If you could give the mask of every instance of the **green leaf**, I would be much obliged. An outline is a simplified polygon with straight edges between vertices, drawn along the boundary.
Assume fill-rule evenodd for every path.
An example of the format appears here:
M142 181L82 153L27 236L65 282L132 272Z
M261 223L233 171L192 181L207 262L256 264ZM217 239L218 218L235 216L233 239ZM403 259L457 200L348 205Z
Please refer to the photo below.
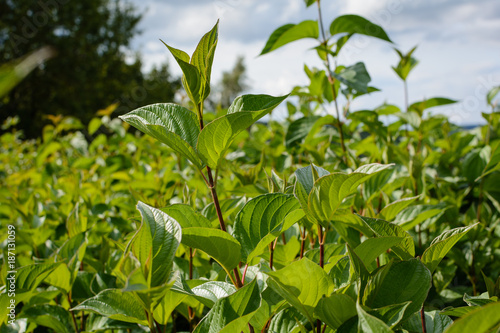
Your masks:
M333 288L333 284L324 270L319 265L306 258L294 262L280 270L265 273L271 278L267 280L268 285L289 302L294 307L307 317L310 322L313 323L313 316L314 310L323 295L328 295Z
M500 324L500 302L496 302L477 309L473 311L461 318L455 321L452 325L447 328L446 333L461 333L468 332L481 333L485 333L494 331Z
M401 242L405 238L401 237L387 236L381 236L383 237L370 238L364 241L358 246L356 247L354 251L364 264L367 267L380 255Z
M156 321L165 326L171 317L172 313L179 304L181 304L184 299L189 295L176 292L171 290L167 290L165 294L161 299L161 300L155 308L153 314Z
M218 300L213 307L197 326L193 333L198 333L239 332L245 328L251 317L260 306L261 299L256 279L250 283L245 285L235 293L227 297Z
M389 333L394 332L384 322L376 317L369 314L358 304L356 304L356 307L358 315L358 332L370 332L385 333Z
M119 117L121 119L148 135L167 145L180 154L184 156L200 169L203 167L203 163L195 149L198 139L198 135L200 134L199 125L196 115L188 109L172 103L162 103L142 107Z
M359 62L351 66L344 68L338 73L332 72L332 75L347 86L361 93L368 93L368 84L371 80L371 78L367 71L365 66L363 62Z
M420 197L418 196L414 196L416 197L412 197L400 199L393 202L384 207L379 213L378 215L383 219L387 221L389 221L393 220L396 216L400 212Z
M494 87L488 92L487 97L487 101L488 105L492 105L495 98L498 94L500 91L500 86L495 86L497 87ZM0 95L1 97L1 93Z
M16 288L18 292L25 291L29 291L33 290L38 287L38 285L60 265L63 263L44 263L42 264L34 264L22 267L17 270L16 275Z
M426 331L434 333L443 333L447 327L453 323L453 320L449 317L440 313L439 311L425 311L425 317ZM413 332L422 332L422 322L420 313L415 313L412 317L403 324L403 328L404 328Z
M497 301L498 301L498 297L489 298L488 293L484 293L478 296L471 296L466 293L465 292L463 299L468 305L469 306L483 306L487 304L493 303Z
M410 315L420 310L431 286L432 279L430 271L418 259L411 259L407 261L396 262L383 267L371 278L366 287L363 298L363 304L372 308L377 308L395 304L403 303L409 301L413 302L408 307L403 318L409 318Z
M241 256L241 246L238 241L226 232L218 229L197 227L195 227L182 229L183 236L182 243L188 246L202 250L215 260L228 272L239 264Z
M249 200L236 217L234 224L234 230L233 234L240 243L242 248L242 261L249 262L255 257L263 253L266 248L272 241L304 216L302 210L296 211L300 209L300 205L296 198L290 195L279 193L273 193L269 194L265 194Z
M171 47L162 41L162 42L169 50L176 61L180 67L183 73L182 82L187 94L190 99L195 105L198 109L198 105L203 101L203 95L205 86L205 82L202 78L200 72L196 66L190 63L190 58L188 54L183 51Z
M5 95L33 70L38 67L41 63L50 58L54 55L54 51L48 47L44 47L19 60L15 60L0 67L0 98Z
M181 241L182 237L181 227L177 221L160 210L139 202L136 207L140 211L142 218L141 227L132 240L132 247L134 254L138 259L141 265L144 275L148 282L150 287L154 287L162 285L166 283L169 277L172 268L174 256Z
M304 326L306 324L307 320L301 313L292 307L289 307L279 312L273 317L269 326L268 332L279 333L297 333L301 332L301 326Z
M437 97L433 98L427 99L426 100L419 102L414 103L409 106L409 110L417 112L421 117L423 115L423 111L429 108L446 105L453 104L457 102L456 100L452 100L447 98Z
M244 95L235 99L232 105L228 110L228 114L216 119L203 128L199 136L197 146L198 152L211 168L216 169L233 140L239 133L247 128L268 113L289 96L274 97L266 95Z
M440 314L445 315L456 317L462 317L469 313L470 313L480 308L479 306L464 306L462 307L452 308L448 307L441 311L440 310Z
M497 142L491 145L491 153L487 163L482 172L481 176L474 180L476 181L495 171L500 170L500 141L497 141ZM475 164L479 164L481 163L477 163Z
M389 236L404 237L400 244L396 245L392 249L395 253L399 257L403 260L413 258L415 255L415 248L413 239L404 229L397 225L380 219L377 219L360 216L358 215L362 222L366 224L372 231L376 236Z
M201 76L203 83L203 92L201 97L203 101L207 98L210 92L210 85L211 73L215 50L217 45L218 37L218 26L219 22L218 20L214 27L208 33L203 36L194 52L191 60L191 64L195 66L198 70Z
M357 315L356 308L356 304L354 300L349 296L344 294L333 294L327 297L323 297L318 303L315 309L314 313L324 322L332 328L336 329L345 322L349 319Z
M66 229L67 227L69 237L73 237L77 235L78 234L85 232L87 228L87 217L83 215L80 211L79 207L79 203L77 202L74 208L71 212L66 221Z
M196 211L190 206L186 204L174 204L167 207L160 209L165 213L172 218L177 221L182 228L199 227L204 227L208 228L212 227L212 222L202 215Z
M314 2L315 4L317 0L304 0L306 7L308 7L314 4Z
M330 222L340 206L343 200L349 195L356 191L357 187L375 174L392 166L393 165L372 164L368 164L359 168L350 174L338 173L329 174L320 178L315 182L308 199L308 205L316 221L325 227L328 227Z
M422 256L422 261L432 273L436 268L440 262L457 242L468 232L479 223L466 227L461 227L446 231L432 241L431 245L425 250Z
M23 311L23 316L27 317L32 323L36 323L38 325L48 327L56 332L65 333L74 333L75 331L74 326L71 319L70 312L62 307L58 305L44 304L33 306Z
M385 323L392 329L402 320L405 312L408 306L412 302L408 301L400 304L396 304L387 306L369 311L369 313L380 319Z
M320 116L311 116L307 117L303 117L296 120L291 123L288 128L285 139L285 145L288 149L298 147L303 140L307 137L317 120L321 118Z
M225 282L219 281L210 281L200 285L196 287L192 288L192 292L197 296L209 300L211 303L209 307L211 307L220 299L228 296L236 292L237 290L233 285Z
M392 43L383 28L358 15L343 15L338 17L331 23L330 28L330 32L332 36L341 33L347 33L351 34L356 33L365 35L381 39Z
M446 203L440 203L436 205L416 205L407 207L398 214L395 219L397 224L406 230L410 230L417 225L432 218L436 219L444 214L449 207Z
M137 324L148 325L145 310L136 297L130 292L124 292L118 289L108 289L101 292L97 295L84 301L77 306L71 309L71 311L88 311L96 313L109 318Z
M261 51L260 55L263 55L277 49L282 46L294 41L305 38L310 38L317 39L319 36L319 30L317 21L310 20L306 20L298 24L287 24L280 27L273 32L269 38L263 50Z

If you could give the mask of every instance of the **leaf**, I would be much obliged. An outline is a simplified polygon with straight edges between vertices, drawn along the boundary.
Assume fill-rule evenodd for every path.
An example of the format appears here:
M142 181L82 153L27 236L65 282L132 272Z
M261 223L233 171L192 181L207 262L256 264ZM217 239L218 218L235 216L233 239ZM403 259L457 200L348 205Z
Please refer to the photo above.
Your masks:
M351 34L356 33L365 35L381 39L392 43L382 27L373 23L362 17L357 15L343 15L338 17L331 23L330 28L330 32L332 36L341 33L347 33Z
M404 239L403 237L385 236L380 237L370 238L363 241L360 245L356 247L354 251L364 264L367 267L380 255L385 252L392 247L400 243Z
M443 202L435 205L415 205L407 207L398 214L395 219L397 224L406 230L411 230L415 226L419 224L432 218L436 219L444 214L449 207L446 203Z
M150 287L154 287L162 285L166 283L169 277L172 268L174 256L181 241L182 237L181 227L177 221L160 210L149 206L139 201L136 207L140 211L142 218L141 227L132 240L132 247L134 254L138 259L148 282Z
M265 95L244 95L235 99L228 110L228 114L216 119L203 128L198 138L197 148L200 155L211 168L216 169L233 140L239 133L247 128L268 113L289 96L276 97Z
M296 198L290 195L279 193L272 193L270 194L265 194L249 200L236 217L234 224L234 230L233 234L240 243L242 248L242 260L249 263L254 257L263 253L268 244L272 242L277 237L301 218L303 214L298 215L285 225L285 218L301 207Z
M367 71L365 66L363 62L359 62L351 66L344 68L338 73L332 72L332 75L347 86L361 93L368 93L368 84L371 80L371 78Z
M68 231L68 234L70 238L75 236L78 234L85 232L87 228L87 217L82 214L79 209L79 203L77 202L74 208L71 212L66 221L66 227Z
M453 104L457 102L456 100L452 100L447 98L437 97L433 98L427 99L426 100L419 102L414 103L409 106L409 110L417 112L421 117L423 115L423 111L429 108L446 105Z
M376 317L369 314L358 304L356 304L356 307L358 315L358 332L368 332L387 333L394 332L384 322Z
M327 297L323 297L318 303L315 309L314 313L324 322L332 328L336 329L345 322L349 319L357 315L356 308L356 304L354 300L349 296L344 294L333 294Z
M324 270L319 265L304 257L303 259L293 262L281 270L265 273L271 278L267 280L268 285L289 302L290 304L307 317L310 322L313 323L313 316L314 310L323 295L328 295L333 287L332 283Z
M499 299L497 297L493 297L491 300L486 292L478 296L470 296L466 293L465 292L463 299L468 305L469 306L483 306L487 304L493 303Z
M495 86L497 87L493 87L487 94L487 101L488 105L492 105L494 103L492 103L493 101L500 91L500 86Z
M484 333L490 332L496 328L500 325L500 302L496 302L477 309L455 321L452 325L448 327L445 333L461 333L465 332Z
M156 321L165 326L169 320L173 311L174 311L177 306L181 304L184 299L188 297L188 295L176 292L171 290L167 290L165 294L155 308L153 314Z
M4 64L0 68L0 98L7 94L14 87L25 77L42 63L53 56L55 54L54 50L48 47L43 47L20 59Z
M264 48L259 55L263 55L277 49L282 46L294 41L305 38L310 38L317 39L319 36L319 30L317 21L310 20L306 20L298 24L287 24L280 27L275 30L271 35L266 43Z
M233 285L225 282L217 281L210 281L200 285L196 287L192 288L192 292L196 295L203 298L211 301L211 307L220 299L228 296L236 292L237 290Z
M218 37L218 28L219 20L212 29L212 30L205 34L201 39L194 52L191 60L191 64L195 66L198 70L201 76L203 83L203 93L201 97L202 100L205 100L208 96L210 92L210 85L211 73L215 50L217 45Z
M410 315L420 310L431 286L431 273L418 259L410 259L410 260L389 264L383 267L371 278L366 287L363 298L363 304L372 308L377 308L395 304L403 303L409 301L413 302L408 307L403 318L409 318Z
M364 182L377 173L392 166L393 165L369 164L359 168L350 174L338 173L329 174L320 178L315 182L308 199L308 206L317 222L323 226L328 227L330 222L344 199L355 191L360 184Z
M308 7L314 4L317 0L304 0L306 7Z
M400 212L420 197L418 196L414 196L416 197L412 197L400 199L393 202L387 205L380 211L378 215L383 219L387 221L389 221L393 220L396 216Z
M165 213L172 218L177 221L182 228L199 227L204 227L208 228L212 227L212 223L205 217L199 213L195 211L192 207L186 204L174 204L160 209Z
M491 173L500 169L500 141L497 141L497 142L491 145L491 156L488 161L482 172L481 176L474 180L477 181L481 178L482 178Z
M297 333L300 331L300 327L306 324L307 320L302 314L293 307L289 307L280 311L276 315L272 317L269 327L268 332L279 333Z
M124 292L118 289L108 289L101 292L97 295L84 301L77 306L71 309L70 311L90 311L109 318L137 324L148 325L145 310L134 295L130 292Z
M197 326L193 333L241 332L247 324L254 312L259 308L261 301L258 285L256 279L250 283L245 285L235 293L227 297L218 300L213 307Z
M16 275L16 288L18 292L25 291L29 291L33 290L38 287L38 285L60 265L63 263L43 263L41 264L34 264L22 267L17 270Z
M160 103L139 108L124 115L118 117L138 129L144 133L149 135L172 148L176 152L184 156L200 169L203 167L203 163L195 149L200 132L199 125L196 115L188 109L172 103Z
M239 264L241 256L241 246L238 241L226 232L218 229L197 227L195 227L182 229L183 236L182 243L190 247L202 250L215 260L228 272Z
M162 41L162 42L169 50L181 69L183 73L182 82L187 94L190 99L195 105L198 109L198 105L203 101L203 94L205 86L204 81L201 76L200 72L196 66L190 63L190 58L188 54L183 51L174 48L168 45Z
M23 316L27 317L32 323L36 323L37 325L42 326L48 327L56 332L65 333L74 333L75 331L74 326L71 320L70 313L69 311L58 305L44 304L39 304L31 307L23 311Z
M285 145L288 149L298 147L302 141L306 138L316 121L322 117L319 116L311 116L307 117L303 117L296 120L291 123L288 127L285 139Z
M466 227L461 227L446 231L432 241L431 245L425 250L422 256L422 261L432 273L436 268L440 262L457 242L468 232L479 223Z
M369 311L369 313L380 319L385 323L392 329L402 320L405 312L408 306L412 302L408 301L400 304L396 304L387 306Z

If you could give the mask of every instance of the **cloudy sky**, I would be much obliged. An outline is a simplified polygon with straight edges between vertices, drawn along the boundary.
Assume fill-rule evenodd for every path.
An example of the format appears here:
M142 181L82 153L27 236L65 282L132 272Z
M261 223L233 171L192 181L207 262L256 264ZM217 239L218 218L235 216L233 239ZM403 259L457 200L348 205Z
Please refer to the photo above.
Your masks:
M390 67L396 64L399 58L392 48L394 46L406 52L414 46L419 45L414 55L420 62L409 77L410 102L438 96L460 100L459 104L435 109L439 113L447 114L453 122L460 124L473 124L482 123L481 112L486 111L485 95L489 89L500 84L500 1L496 0L322 0L322 9L326 29L336 16L344 14L359 14L384 28L395 45L379 40L360 37L351 39L341 52L338 64L351 65L359 61L364 61L372 78L371 85L383 91L358 98L352 106L352 110L373 108L385 102L403 106L403 84ZM159 40L160 38L170 45L192 53L202 35L213 27L216 21L220 19L219 39L212 74L212 84L220 79L222 72L232 68L238 55L244 55L251 92L275 95L286 94L296 85L303 85L308 82L302 68L304 63L311 67L323 68L315 52L308 50L316 45L314 40L303 40L295 42L264 56L258 56L269 36L279 26L289 23L298 23L306 19L317 20L317 6L312 6L306 9L303 0L131 0L145 14L140 26L142 33L133 41L133 48L142 52L146 68L167 61L173 73L180 75L180 70Z

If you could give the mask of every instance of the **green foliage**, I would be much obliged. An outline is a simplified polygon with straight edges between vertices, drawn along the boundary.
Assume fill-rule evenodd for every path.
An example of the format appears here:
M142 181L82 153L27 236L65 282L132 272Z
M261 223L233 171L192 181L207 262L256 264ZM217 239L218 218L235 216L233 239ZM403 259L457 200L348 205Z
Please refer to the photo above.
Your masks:
M319 22L313 21L285 26L274 32L263 54L304 37L317 39L316 53L326 63L323 70L304 66L310 83L291 92L298 100L287 102L288 118L278 121L259 122L289 96L242 95L215 116L206 112L218 23L202 38L192 56L167 45L183 71L183 85L191 102L182 105L161 102L136 109L115 120L110 117L117 105L99 111L86 127L71 117L54 118L39 141L21 141L19 131L8 129L17 121L14 117L4 122L0 154L0 218L2 249L0 308L1 332L17 332L24 326L26 332L257 332L422 332L423 321L427 332L489 332L499 329L498 300L500 293L500 226L499 159L499 122L494 112L485 117L489 124L473 130L461 130L442 117L425 113L429 108L456 102L439 96L410 104L405 113L396 105L386 104L351 113L349 102L377 89L369 86L370 78L365 64L331 67L340 50L354 33L391 41L373 22L348 14L332 21L331 36L319 36ZM11 269L15 275L15 323L9 316ZM347 101L336 115L320 115L318 111ZM16 255L9 250L9 235L16 231ZM494 87L487 98L493 108L496 93ZM129 124L147 135L128 132ZM402 74L411 72L401 64ZM309 6L320 1L304 1Z

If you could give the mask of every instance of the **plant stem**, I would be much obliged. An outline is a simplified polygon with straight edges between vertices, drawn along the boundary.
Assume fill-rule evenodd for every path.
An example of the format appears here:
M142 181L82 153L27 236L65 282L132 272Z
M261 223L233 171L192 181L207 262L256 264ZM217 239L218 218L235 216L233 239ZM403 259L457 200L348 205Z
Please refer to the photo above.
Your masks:
M320 259L319 265L323 268L324 266L324 240L323 229L321 225L318 225L318 239L319 243Z
M316 329L317 333L321 333L321 328L322 324L321 320L317 319L316 324Z
M331 67L328 53L326 53L325 61L327 70L328 80L331 86L332 90L334 103L336 112L337 122L343 155L344 162L347 166L348 162L344 137L342 128L342 124L340 120L340 114L337 99L337 94L335 88L335 79L331 73ZM318 11L319 26L321 31L322 37L322 43L327 49L327 41L323 23L320 1L317 1Z
M75 330L76 333L79 333L80 331L77 324L76 318L73 311L70 311L73 323ZM70 294L67 294L67 298L70 305L70 307L72 302ZM83 316L82 319L83 321Z
M249 265L247 264L246 263L242 276L242 284L246 283L245 282L246 273Z
M270 256L269 263L269 267L272 271L273 266L273 262L274 248L272 243L270 243L269 246Z
M300 259L302 259L304 254L305 245L306 235L306 229L304 226L303 232L301 234L301 242L300 255Z
M421 318L422 327L422 331L423 333L427 333L426 325L425 314L424 307L422 304L422 308L420 312Z

